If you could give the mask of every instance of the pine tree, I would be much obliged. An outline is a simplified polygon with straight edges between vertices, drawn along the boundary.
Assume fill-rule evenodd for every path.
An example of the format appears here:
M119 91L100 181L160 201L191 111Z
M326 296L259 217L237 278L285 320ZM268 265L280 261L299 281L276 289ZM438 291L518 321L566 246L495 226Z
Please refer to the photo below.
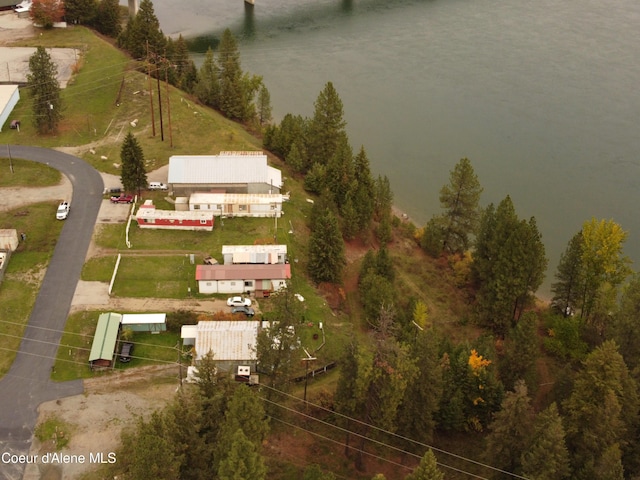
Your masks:
M121 148L121 181L125 191L130 192L138 191L142 188L146 188L147 184L147 178L143 150L136 139L130 131L125 138Z
M468 249L470 245L469 237L475 233L478 225L480 216L479 203L480 196L483 190L468 158L462 158L450 173L450 183L443 186L440 192L440 203L445 212L443 216L445 220L444 224L442 250L451 253L462 253Z
M228 451L222 460L218 472L218 478L221 480L262 480L266 478L267 468L254 443L247 439L242 429L237 429L230 438L226 439Z
M596 473L600 461L613 445L627 445L632 439L638 417L638 396L636 382L630 377L627 367L614 342L606 341L586 357L583 367L576 377L571 395L563 404L566 412L567 444L573 455L572 461L574 473L574 478L582 480L599 478ZM612 464L610 457L607 463Z
M197 79L194 89L197 97L203 104L215 108L219 108L219 72L213 51L210 47L206 52L202 66L198 72Z
M513 392L507 392L503 401L501 410L495 414L495 418L490 427L490 432L487 438L487 452L492 465L510 472L519 473L521 469L521 457L529 443L533 419L533 410L531 406L526 385L523 381L517 381Z
M309 255L308 272L313 281L317 283L325 282L338 283L341 281L343 269L346 264L344 245L339 227L337 218L330 208L316 204L314 210L318 209L317 214L313 216L313 222L311 226L311 234L309 240Z
M227 117L233 120L246 120L245 114L247 106L245 102L245 95L243 79L243 74L240 63L240 55L235 37L233 35L229 29L225 29L218 47L218 64L220 71L220 98L219 107L221 112Z
M55 133L57 130L58 125L62 118L62 102L60 94L60 87L57 78L57 66L43 47L39 46L34 53L29 59L29 72L27 75L27 84L31 93L33 105L33 119L35 127L40 134Z
M636 274L627 285L621 298L619 310L614 317L612 328L609 337L613 339L619 346L619 350L625 361L630 371L634 371L640 367L640 326L638 322L640 318L640 275Z
M371 174L370 165L367 155L363 146L354 159L354 172L356 183L353 195L353 203L357 218L356 222L358 230L365 231L369 229L373 217L374 205L372 201L375 194L375 184Z
M538 415L534 422L532 437L529 445L521 457L522 470L523 476L531 480L560 480L568 478L570 473L569 454L565 441L565 433L556 403L552 403L549 407Z
M186 41L181 34L174 43L173 48L169 57L173 67L169 70L174 72L175 78L171 83L186 92L192 92L197 78L197 69L190 55ZM169 53L169 48L166 49Z
M124 31L119 38L119 45L125 48L131 54L134 59L143 59L148 57L148 54L152 56L152 61L156 61L154 56L163 55L165 51L166 39L160 28L159 22L155 14L152 1L150 0L141 0L138 12L135 16L130 19Z
M520 320L508 333L505 338L503 354L500 364L500 378L506 389L512 389L518 379L523 379L529 381L533 380L532 376L535 372L535 362L539 356L537 338L537 318L534 312L527 312Z
M315 105L314 115L310 123L307 149L311 162L326 165L334 154L341 143L346 141L347 134L345 129L346 125L343 116L343 105L339 96L332 83L328 82L318 96Z
M345 137L336 146L334 153L330 158L326 165L326 170L324 186L330 195L333 202L341 210L346 201L347 196L350 192L354 181L354 172L353 155L352 150Z
M112 38L116 38L121 34L122 30L120 19L120 9L118 0L100 0L97 6L97 13L93 23L95 27L99 32Z
M557 281L552 284L552 292L554 295L552 301L552 305L566 317L572 314L580 303L580 288L583 282L582 277L583 273L582 256L582 230L572 237L565 251L561 256L555 277Z
M481 322L495 331L498 335L504 335L517 321L543 279L547 261L541 239L534 217L528 221L518 219L511 199L508 195L495 209L492 203L484 212L476 241L476 249L472 266L472 275L477 284L476 304L477 312Z
M429 449L423 456L419 465L413 472L405 477L405 480L444 480L444 475L438 468L436 458L431 449Z
M270 93L264 84L262 84L259 90L258 97L258 107L257 105L258 113L258 118L260 125L264 125L269 123L272 119L272 109L270 97Z
M65 0L64 5L65 16L67 21L74 24L90 25L94 21L97 11L97 4L96 0Z

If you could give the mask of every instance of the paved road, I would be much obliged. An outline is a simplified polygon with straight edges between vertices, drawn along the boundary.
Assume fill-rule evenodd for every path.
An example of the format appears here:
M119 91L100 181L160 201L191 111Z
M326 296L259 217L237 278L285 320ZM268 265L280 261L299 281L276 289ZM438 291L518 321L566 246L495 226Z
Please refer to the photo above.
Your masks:
M43 402L83 392L82 380L62 383L52 382L49 378L75 290L89 245L102 199L103 182L99 173L84 161L68 154L36 147L10 146L12 156L47 164L59 170L69 178L73 187L73 199L71 212L64 225L38 295L18 354L9 372L0 382L0 456L5 452L28 453L37 416L37 406ZM0 462L0 480L21 479L24 465Z

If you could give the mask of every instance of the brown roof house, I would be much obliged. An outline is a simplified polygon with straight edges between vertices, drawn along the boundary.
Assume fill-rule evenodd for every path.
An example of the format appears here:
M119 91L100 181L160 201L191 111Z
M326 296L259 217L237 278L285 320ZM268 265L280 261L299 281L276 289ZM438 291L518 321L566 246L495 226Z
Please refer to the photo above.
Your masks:
M197 265L196 270L196 280L198 284L199 293L208 294L222 293L226 294L255 293L264 295L286 287L286 283L291 277L290 264L230 264L228 265Z

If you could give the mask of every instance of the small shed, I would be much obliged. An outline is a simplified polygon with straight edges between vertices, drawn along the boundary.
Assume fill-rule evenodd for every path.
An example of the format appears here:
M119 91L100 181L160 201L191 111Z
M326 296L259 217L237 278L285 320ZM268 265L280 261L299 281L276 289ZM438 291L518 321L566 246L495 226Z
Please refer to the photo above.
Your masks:
M123 314L121 323L122 327L138 332L145 332L158 333L166 331L166 313L146 313L144 314Z
M13 110L20 98L18 85L0 85L0 131L2 131L2 127L7 121Z
M92 369L112 367L122 315L111 312L109 313L104 313L99 316L92 346L89 357L89 362Z
M0 249L4 250L15 251L19 245L18 234L16 229L0 229Z

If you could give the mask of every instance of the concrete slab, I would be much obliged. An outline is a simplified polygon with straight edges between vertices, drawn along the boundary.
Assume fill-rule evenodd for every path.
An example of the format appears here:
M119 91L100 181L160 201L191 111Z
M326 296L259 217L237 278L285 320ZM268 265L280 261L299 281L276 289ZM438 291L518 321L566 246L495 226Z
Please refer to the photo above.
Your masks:
M36 48L26 47L0 47L0 83L23 84L27 83L27 75L29 72L29 59L36 50ZM79 50L71 48L49 48L47 51L51 57L52 61L56 64L58 72L57 78L61 88L65 88L72 75L72 66L77 63L80 54Z

